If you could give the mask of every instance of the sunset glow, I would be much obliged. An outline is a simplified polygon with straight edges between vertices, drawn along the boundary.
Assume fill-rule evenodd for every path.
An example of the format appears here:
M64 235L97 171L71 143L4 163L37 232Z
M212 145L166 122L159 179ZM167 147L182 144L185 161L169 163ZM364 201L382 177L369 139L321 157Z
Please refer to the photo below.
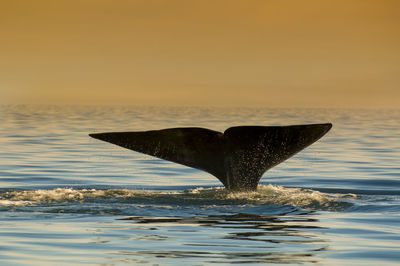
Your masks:
M395 0L308 1L257 1L174 1L149 0L141 1L39 0L35 1L7 0L0 3L0 103L151 105L239 106L276 107L325 107L398 108L400 101L400 2Z

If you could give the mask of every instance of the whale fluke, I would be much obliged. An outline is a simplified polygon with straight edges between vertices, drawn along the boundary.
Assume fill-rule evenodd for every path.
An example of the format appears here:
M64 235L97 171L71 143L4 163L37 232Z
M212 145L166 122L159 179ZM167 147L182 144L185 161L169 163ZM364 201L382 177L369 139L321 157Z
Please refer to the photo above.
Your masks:
M260 179L267 170L294 155L319 139L331 129L332 123L319 124L284 126L239 126L229 128L223 133L203 128L175 128L137 132L117 132L89 134L89 136L139 152L208 172L218 178L228 190L237 191L251 191L256 190Z

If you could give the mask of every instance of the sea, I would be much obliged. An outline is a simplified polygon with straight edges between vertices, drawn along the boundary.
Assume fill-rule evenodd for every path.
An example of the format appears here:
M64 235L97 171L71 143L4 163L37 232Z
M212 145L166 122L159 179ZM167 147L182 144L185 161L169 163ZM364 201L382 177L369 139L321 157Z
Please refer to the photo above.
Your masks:
M400 265L400 110L230 108L182 107L1 105L0 110L0 265L252 265L257 264L296 265ZM228 193L217 179L208 173L139 153L91 138L88 133L124 131L139 131L178 127L203 127L222 132L231 126L248 125L271 126L322 123L333 123L331 131L317 142L264 174L256 192Z

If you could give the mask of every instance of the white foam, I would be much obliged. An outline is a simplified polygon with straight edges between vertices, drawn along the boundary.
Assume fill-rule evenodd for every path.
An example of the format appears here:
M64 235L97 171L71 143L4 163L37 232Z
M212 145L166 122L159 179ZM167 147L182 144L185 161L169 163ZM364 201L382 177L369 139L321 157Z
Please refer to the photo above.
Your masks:
M210 204L210 200L215 204L260 204L287 205L305 208L328 209L334 209L343 203L344 198L348 199L350 195L332 194L328 194L308 189L291 188L287 188L280 186L266 185L268 186L259 186L256 192L230 192L221 187L213 188L198 188L180 192L166 192L139 190L115 189L104 190L88 189L59 188L51 190L31 190L6 192L0 196L0 206L24 206L29 204L67 202L84 202L91 199L102 199L106 200L113 199L126 199L130 200L134 203L138 200L147 201L150 203L160 203L176 202L184 204Z
M0 200L0 206L9 207L16 207L27 206L31 206L35 204L31 201L27 201L11 200Z
M51 190L34 190L18 191L6 192L1 198L7 199L11 201L26 201L44 203L64 201L76 201L83 200L84 197L81 191L67 188L58 188Z
M323 193L309 189L291 188L287 188L280 186L267 185L267 186L259 185L257 191L251 192L229 192L223 188L219 189L207 189L199 188L188 191L188 193L198 194L203 196L217 199L234 200L242 200L250 203L259 204L287 205L305 208L329 209L333 209L344 203L348 204L348 202L343 202L343 199L353 198L357 195L348 194L344 195L340 194L329 194Z
M136 196L166 195L171 194L178 194L180 193L166 192L138 191L134 190L120 189L98 190L94 189L83 189L61 188L57 188L52 190L34 190L16 191L6 192L0 196L0 200L8 201L13 202L21 201L25 201L41 203L48 203L70 201L68 202L74 201L75 202L84 201L91 198L133 198Z

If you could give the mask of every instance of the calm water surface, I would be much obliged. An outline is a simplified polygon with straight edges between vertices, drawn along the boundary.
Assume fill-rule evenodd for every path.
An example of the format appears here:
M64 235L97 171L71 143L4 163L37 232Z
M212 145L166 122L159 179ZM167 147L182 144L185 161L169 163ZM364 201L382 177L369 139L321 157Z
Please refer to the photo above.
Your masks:
M166 265L249 264L257 263L335 265L400 265L400 110L252 109L201 109L197 108L9 106L1 106L0 114L0 265L120 265L145 264ZM333 122L334 128L318 142L265 174L256 193L227 193L216 178L204 172L137 153L88 137L88 133L111 131L131 131L157 129L172 127L204 127L220 131L235 125L282 125Z

